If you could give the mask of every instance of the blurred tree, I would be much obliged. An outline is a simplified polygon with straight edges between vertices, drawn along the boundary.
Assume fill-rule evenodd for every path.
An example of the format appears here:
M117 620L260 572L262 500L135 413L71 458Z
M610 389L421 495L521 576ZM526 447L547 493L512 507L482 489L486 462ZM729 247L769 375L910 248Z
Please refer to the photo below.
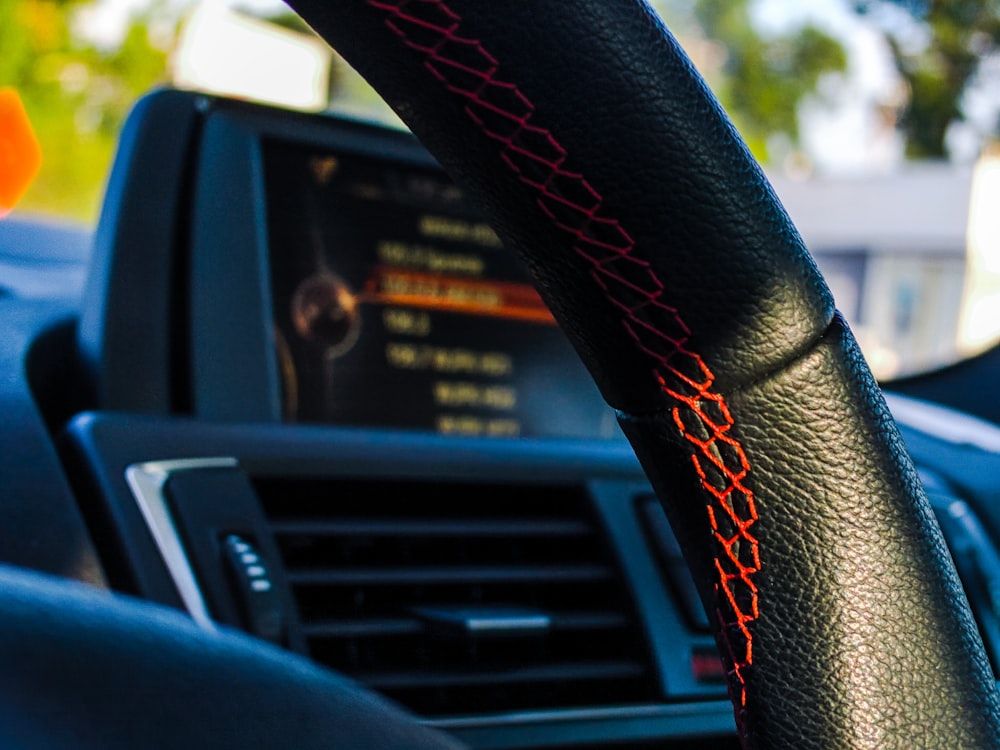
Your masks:
M775 156L772 145L782 142L794 150L799 140L798 106L809 96L821 96L819 84L825 76L846 71L847 55L839 42L813 25L804 25L779 34L763 34L752 21L752 0L657 0L654 5L671 27L675 29L757 158L765 163Z
M889 44L897 66L908 87L909 100L899 121L905 138L907 156L914 158L945 158L948 154L946 137L951 124L966 121L963 98L981 70L982 63L997 53L1000 42L1000 0L855 0L854 7L858 13L869 18L880 28Z
M173 25L176 30L179 3L154 0L139 4L119 43L105 47L88 38L81 18L89 3L84 0L0 0L0 86L11 85L20 92L42 143L44 160L41 174L20 205L23 211L51 213L89 221L95 219L118 129L134 99L166 77L168 54L163 43L155 43L150 32L163 6L174 7ZM846 69L846 53L837 41L809 25L780 34L762 34L751 21L752 0L657 0L656 4L673 27L696 41L703 71L758 158L765 162L782 140L794 149L799 137L798 108L803 99L817 94L822 77ZM277 20L298 28L299 21L289 17ZM337 75L337 85L347 85L348 77ZM888 4L897 0L872 0Z
M0 0L0 86L11 86L20 93L42 147L43 161L39 176L22 201L19 210L87 221L95 220L120 124L138 96L166 77L167 53L151 41L149 24L156 11L152 4L129 21L119 44L105 49L86 37L78 16L87 4L78 0Z

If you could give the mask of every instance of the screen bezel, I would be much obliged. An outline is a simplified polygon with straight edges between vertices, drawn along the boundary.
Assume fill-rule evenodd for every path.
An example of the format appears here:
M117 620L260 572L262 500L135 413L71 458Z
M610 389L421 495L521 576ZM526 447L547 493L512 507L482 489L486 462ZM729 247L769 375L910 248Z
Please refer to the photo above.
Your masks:
M264 152L270 141L423 170L432 170L446 178L445 171L410 133L339 117L301 114L220 99L207 109L195 162L194 201L191 212L190 319L191 400L195 417L218 421L371 428L371 423L345 424L327 421L292 422L283 415L282 380L274 330L275 319L271 281L270 238ZM560 394L560 403L606 410L590 428L591 415L549 429L542 427L552 415L531 410L533 430L518 437L607 441L621 438L611 409L605 405L597 390L582 392L574 388L589 388L593 382L567 342L566 368L572 368L575 387ZM435 434L435 429L399 425L384 428Z
M205 116L195 167L195 186L191 217L190 290L190 328L192 407L196 416L210 420L282 423L281 382L271 333L273 318L268 241L268 223L263 164L263 144L270 139L383 160L388 159L419 168L442 169L410 133L339 117L301 114L242 103L214 100Z

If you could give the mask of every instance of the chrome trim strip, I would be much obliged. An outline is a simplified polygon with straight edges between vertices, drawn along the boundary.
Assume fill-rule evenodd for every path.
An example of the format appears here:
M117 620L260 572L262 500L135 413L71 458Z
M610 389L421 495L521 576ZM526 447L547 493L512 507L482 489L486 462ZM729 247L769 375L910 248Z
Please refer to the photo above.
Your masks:
M950 408L886 391L884 395L891 412L898 423L940 439L958 445L970 445L992 453L1000 453L1000 428L990 422Z
M164 496L164 487L172 474L183 471L218 468L234 468L239 465L235 458L221 457L148 462L128 466L125 471L125 479L162 557L184 605L194 621L205 630L213 632L218 629L211 617Z

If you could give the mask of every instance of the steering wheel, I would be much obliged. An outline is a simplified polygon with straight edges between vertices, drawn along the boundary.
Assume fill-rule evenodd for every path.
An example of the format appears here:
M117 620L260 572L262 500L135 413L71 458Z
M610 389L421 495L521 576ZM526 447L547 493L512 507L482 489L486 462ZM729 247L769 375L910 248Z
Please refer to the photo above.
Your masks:
M736 131L674 39L642 0L290 0L299 13L362 73L459 182L478 199L507 246L517 252L622 424L682 543L718 637L741 737L748 748L853 746L988 747L1000 742L1000 705L991 671L962 590L918 480L879 390L803 243Z
M675 528L716 629L742 743L748 748L878 747L991 747L1000 739L1000 704L984 650L944 542L877 386L795 229L744 145L680 48L641 0L292 0L303 17L369 79L456 179L479 200L507 245L522 256L547 302L618 416ZM215 747L334 746L449 748L451 741L356 687L295 657L233 635L205 635L177 614L8 570L0 575L0 641L2 648L0 735L7 747Z

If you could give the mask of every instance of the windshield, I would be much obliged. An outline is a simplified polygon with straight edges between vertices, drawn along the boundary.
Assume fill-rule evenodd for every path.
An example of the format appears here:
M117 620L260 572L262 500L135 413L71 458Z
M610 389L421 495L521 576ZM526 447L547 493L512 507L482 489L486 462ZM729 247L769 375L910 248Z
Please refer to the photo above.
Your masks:
M827 0L806 4L785 0L655 0L654 5L702 71L761 164L825 274L876 375L883 380L936 368L991 346L1000 330L1000 236L992 208L1000 199L1000 157L994 143L1000 106L997 47L1000 36L1000 2L915 2L911 0ZM282 4L273 0L94 0L0 0L0 87L17 91L36 131L43 155L41 170L12 217L95 224L105 178L122 121L136 98L152 87L166 84L319 112L328 111L400 127L399 121L363 81Z

